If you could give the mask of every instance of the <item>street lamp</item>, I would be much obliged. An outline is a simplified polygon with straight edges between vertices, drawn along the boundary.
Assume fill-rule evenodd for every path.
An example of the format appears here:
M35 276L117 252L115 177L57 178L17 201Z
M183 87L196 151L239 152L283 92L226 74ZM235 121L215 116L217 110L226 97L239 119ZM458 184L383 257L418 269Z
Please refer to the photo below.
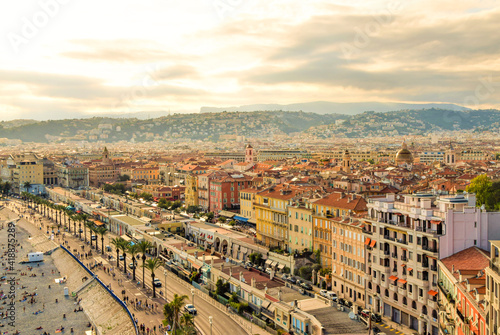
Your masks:
M209 316L210 331L210 335L212 335L212 331L213 317L211 316Z
M192 298L192 303L194 307L194 300L195 290L193 287L191 290Z

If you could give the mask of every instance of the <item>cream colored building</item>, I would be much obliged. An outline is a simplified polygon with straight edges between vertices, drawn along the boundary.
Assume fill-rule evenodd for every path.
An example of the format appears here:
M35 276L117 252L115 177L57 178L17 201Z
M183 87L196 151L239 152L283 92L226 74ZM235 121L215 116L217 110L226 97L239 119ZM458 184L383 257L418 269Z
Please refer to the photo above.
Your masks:
M305 249L311 252L313 247L312 226L312 216L313 212L310 204L306 202L307 203L297 203L296 205L288 207L289 219L289 247L288 252L293 253L296 251L301 252Z
M489 317L489 335L496 335L500 334L500 241L490 241L491 248L490 259L490 266L486 268L486 312Z
M19 193L24 191L24 184L28 181L31 185L38 184L43 184L43 166L42 159L33 153L25 153L21 154L11 154L6 161L6 165L2 167L2 176L5 179L12 182L13 190L14 192Z

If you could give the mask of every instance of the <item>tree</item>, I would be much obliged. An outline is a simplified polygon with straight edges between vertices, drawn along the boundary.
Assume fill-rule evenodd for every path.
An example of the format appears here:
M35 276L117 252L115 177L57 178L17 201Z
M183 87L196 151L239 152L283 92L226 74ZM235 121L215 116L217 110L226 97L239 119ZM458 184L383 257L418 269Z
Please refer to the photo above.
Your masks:
M255 252L253 253L252 253L248 256L251 262L255 264L256 265L260 265L262 262L262 254L258 253L259 252Z
M25 181L23 185L26 192L30 192L29 191L31 187L31 183L29 181Z
M119 266L119 257L120 245L125 242L127 242L121 237L116 237L118 238L114 238L111 240L111 244L116 247L117 261L117 269Z
M140 194L140 197L145 201L152 201L153 199L153 198L152 194L145 192L144 192Z
M90 233L90 246L92 249L92 235L94 224L94 223L90 221L86 221L85 223L84 221L84 227L89 229Z
M156 288L154 284L155 274L155 270L157 270L161 265L161 261L160 259L155 257L156 258L148 259L143 267L144 267L151 271L151 275L153 291L153 298L156 298L156 294L155 290Z
M133 270L132 268L133 274L133 279L135 282L136 276L135 274L136 270L136 256L139 252L140 251L139 248L137 244L129 244L128 249L128 251L131 256L133 265Z
M488 190L488 194L486 202L486 206L487 210L492 211L500 211L500 181L494 181Z
M88 217L88 215L86 214L80 214L80 219L83 224L84 228L84 237L85 243L87 242L86 229L87 225L86 225ZM81 230L81 227L80 228ZM81 236L80 237L81 239Z
M471 180L471 184L467 186L466 191L470 193L476 193L476 206L480 207L487 202L488 194L489 189L492 183L489 177L485 174L478 176Z
M126 174L122 174L124 175L119 176L118 181L126 181L130 180L130 176Z
M108 231L108 229L104 226L99 226L96 231L97 234L100 235L101 239L101 244L102 248L101 253L102 251L102 255L104 255L104 236Z
M142 254L142 259L143 277L143 288L145 288L144 280L145 276L144 269L145 269L144 264L145 266L146 255L147 251L153 247L152 243L148 241L144 240L142 240L137 244L139 248L139 250Z
M173 329L172 334L176 334L177 327L179 324L179 316L182 306L184 306L186 298L187 300L187 295L182 295L174 294L174 298L170 303L170 307L173 313Z
M158 202L158 207L165 209L167 209L171 207L172 204L173 203L165 198L160 198Z
M206 216L208 221L211 222L214 218L214 213L212 212L208 212Z
M180 318L179 322L181 327L180 330L181 330L181 334L186 335L194 335L196 334L196 330L194 324L194 316L189 313L183 313Z
M122 240L119 244L118 247L122 252L123 257L123 261L124 273L128 272L127 271L126 264L126 257L129 245L130 245L130 243L122 238Z
M216 283L216 294L221 296L225 294L225 293L229 291L229 283L227 283L223 281L220 279L218 279Z
M189 213L195 213L199 212L199 206L198 206L191 205L187 207L186 212Z

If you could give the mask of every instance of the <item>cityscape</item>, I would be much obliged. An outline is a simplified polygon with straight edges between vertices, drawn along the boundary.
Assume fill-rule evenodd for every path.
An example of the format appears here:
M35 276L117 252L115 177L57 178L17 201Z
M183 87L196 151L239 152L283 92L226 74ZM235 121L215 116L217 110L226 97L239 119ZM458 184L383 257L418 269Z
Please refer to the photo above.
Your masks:
M1 249L0 334L174 335L500 335L500 113L498 59L500 9L495 1L370 1L224 0L87 2L81 3L59 0L31 0L0 5L4 48L0 54L0 235Z

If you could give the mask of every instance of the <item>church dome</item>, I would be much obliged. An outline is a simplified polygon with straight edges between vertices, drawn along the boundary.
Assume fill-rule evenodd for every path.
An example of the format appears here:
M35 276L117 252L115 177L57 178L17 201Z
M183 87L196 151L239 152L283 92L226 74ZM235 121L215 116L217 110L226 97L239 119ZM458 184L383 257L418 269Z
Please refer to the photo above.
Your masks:
M403 142L402 147L398 152L395 159L397 164L402 164L404 163L409 164L413 163L413 157L410 151L409 151L405 142Z

